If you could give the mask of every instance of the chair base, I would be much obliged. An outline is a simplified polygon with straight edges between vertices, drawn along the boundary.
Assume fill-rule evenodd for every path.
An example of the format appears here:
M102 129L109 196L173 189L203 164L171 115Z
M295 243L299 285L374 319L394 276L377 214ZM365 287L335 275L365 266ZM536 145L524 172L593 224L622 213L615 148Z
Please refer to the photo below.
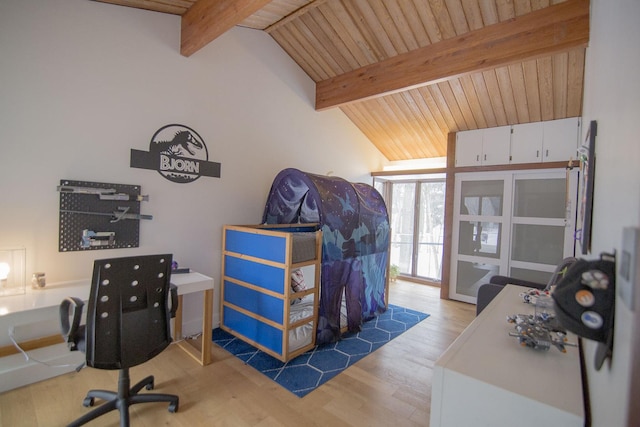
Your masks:
M158 402L169 402L168 412L174 413L178 411L179 405L179 397L175 395L151 393L145 394L138 394L143 387L151 391L154 387L154 376L148 376L130 388L129 368L119 370L119 375L118 392L103 390L90 390L84 400L83 405L87 407L93 406L96 398L106 400L103 404L69 424L69 427L81 426L113 410L119 410L120 414L120 427L129 427L129 406L139 403Z

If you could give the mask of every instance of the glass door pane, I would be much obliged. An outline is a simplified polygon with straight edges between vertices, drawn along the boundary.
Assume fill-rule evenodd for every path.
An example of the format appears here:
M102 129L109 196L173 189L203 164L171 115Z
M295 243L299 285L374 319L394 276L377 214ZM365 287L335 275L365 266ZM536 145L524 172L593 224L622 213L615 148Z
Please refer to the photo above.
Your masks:
M541 284L547 284L553 273L544 271L534 270L522 268L511 267L508 276Z
M564 218L566 209L566 178L531 179L516 179L514 191L514 217L558 218Z
M512 260L534 263L556 265L563 259L565 227L562 226L523 224L514 224L512 236Z
M444 231L444 217L445 181L438 181L436 182L421 182L420 185L418 239L418 245L416 266L417 268L416 275L422 277L432 279L439 281L441 278L441 271L443 251Z
M573 223L567 211L571 209L570 190L571 185L567 185L567 175L565 171L540 171L536 172L520 173L514 175L513 194L513 210L510 265L514 277L525 279L533 275L527 270L552 271L555 267L566 255L566 240Z
M415 197L416 182L409 183L393 183L392 190L391 225L392 230L391 239L391 249L390 253L391 263L399 266L401 274L411 275L413 266L413 253Z
M456 275L457 279L455 291L456 294L475 299L476 298L478 289L482 284L489 283L490 278L495 275L499 274L499 266L490 264L474 262L458 261L456 264Z
M463 181L461 184L461 191L462 203L460 205L460 214L465 215L502 216L503 204L504 180L485 180L483 181Z
M460 221L459 228L458 253L465 255L472 255L493 258L500 258L501 241L501 223L473 221Z
M503 212L504 194L504 179L499 180L489 180L461 181L461 193L458 254L478 256L500 259L502 223L487 220L491 218L501 217Z

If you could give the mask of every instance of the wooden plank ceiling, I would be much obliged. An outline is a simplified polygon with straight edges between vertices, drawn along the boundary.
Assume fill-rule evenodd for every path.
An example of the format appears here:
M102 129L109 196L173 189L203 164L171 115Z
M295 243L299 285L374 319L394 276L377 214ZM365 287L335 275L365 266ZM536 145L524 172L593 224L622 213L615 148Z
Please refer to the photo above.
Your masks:
M588 40L588 0L272 0L97 0L124 6L129 6L182 16L181 54L189 56L235 25L266 31L317 84L316 109L340 108L389 160L405 160L446 156L447 134L451 132L581 116L585 53Z

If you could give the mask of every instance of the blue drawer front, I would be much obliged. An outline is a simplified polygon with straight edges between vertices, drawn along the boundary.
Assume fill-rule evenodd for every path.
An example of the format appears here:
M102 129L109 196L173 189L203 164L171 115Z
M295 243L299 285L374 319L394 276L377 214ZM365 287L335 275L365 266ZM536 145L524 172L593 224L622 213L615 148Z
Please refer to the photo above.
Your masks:
M226 276L245 282L279 293L284 293L284 269L279 268L230 256L225 256L224 267Z
M224 307L224 325L233 330L277 353L282 355L282 341L283 333L279 330L248 316L234 310L228 307Z
M286 238L253 233L242 232L234 230L226 230L225 250L255 257L281 263L285 263L286 245Z
M225 302L228 302L279 324L283 324L283 300L236 284L231 282L225 281L225 287L224 294Z

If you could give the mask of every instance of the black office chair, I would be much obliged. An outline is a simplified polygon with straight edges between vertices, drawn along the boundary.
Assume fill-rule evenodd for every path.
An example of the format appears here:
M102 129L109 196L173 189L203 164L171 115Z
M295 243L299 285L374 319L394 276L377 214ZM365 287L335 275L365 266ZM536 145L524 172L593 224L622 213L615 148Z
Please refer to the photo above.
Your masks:
M60 304L60 317L62 334L72 351L78 350L86 353L86 364L91 367L110 370L119 369L118 391L90 390L82 404L87 407L93 406L95 397L107 401L73 422L69 426L80 426L112 410L119 409L121 427L129 426L129 406L136 403L153 402L169 402L168 410L173 413L178 410L179 402L178 396L166 394L138 394L144 386L148 391L154 389L154 376L148 376L130 388L129 368L140 364L156 356L171 343L170 318L174 317L178 302L176 289L170 286L172 255L167 254L95 260L87 313L86 325L80 325L83 302L76 298L67 298ZM171 307L167 304L171 296Z

